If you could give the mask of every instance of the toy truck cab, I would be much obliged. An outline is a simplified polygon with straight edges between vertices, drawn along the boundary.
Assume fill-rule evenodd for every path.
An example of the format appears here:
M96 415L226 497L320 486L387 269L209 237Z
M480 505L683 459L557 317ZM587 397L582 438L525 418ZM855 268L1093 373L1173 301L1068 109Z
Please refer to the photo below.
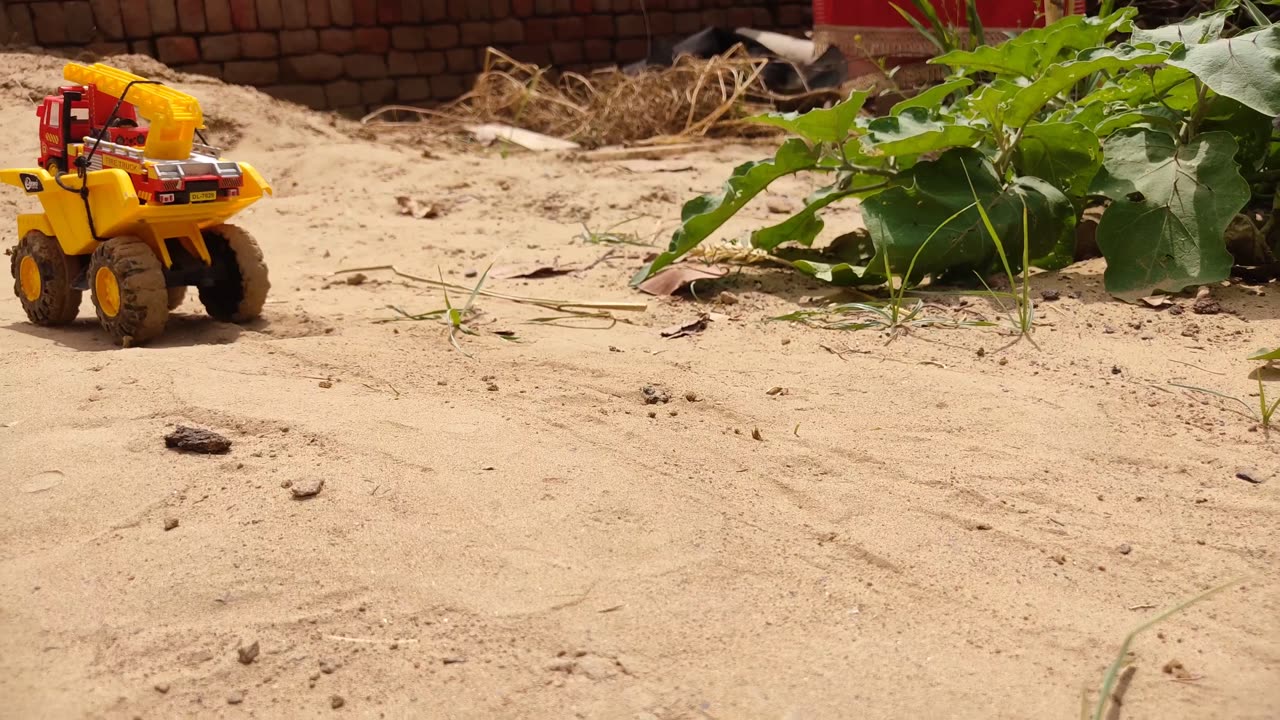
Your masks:
M70 85L59 88L57 94L45 97L35 110L39 121L40 152L39 164L55 176L72 170L68 158L71 146L85 138L104 136L113 142L132 147L142 147L146 140L146 128L138 128L138 117L132 105L122 104L116 109L117 100L96 90L95 86ZM115 117L110 128L104 127L115 110Z

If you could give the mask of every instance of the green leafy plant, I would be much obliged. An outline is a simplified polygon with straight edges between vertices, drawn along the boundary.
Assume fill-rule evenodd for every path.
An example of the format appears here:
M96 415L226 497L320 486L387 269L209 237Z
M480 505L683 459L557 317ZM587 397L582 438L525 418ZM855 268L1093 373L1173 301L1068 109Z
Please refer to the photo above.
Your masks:
M1210 395L1234 402L1245 409L1240 414L1255 420L1268 436L1273 424L1273 419L1280 410L1280 397L1273 402L1268 398L1264 377L1267 367L1271 362L1280 360L1280 348L1272 350L1262 350L1249 358L1250 360L1261 361L1265 364L1255 369L1254 373L1258 384L1258 399L1257 408L1241 398L1206 388L1175 383L1171 385L1196 392Z
M984 30L977 7L976 0L966 0L965 4L968 38L962 38L959 30L953 23L944 23L935 6L930 0L910 0L911 3L929 23L927 27L908 11L896 3L889 3L908 23L942 52L971 48L984 43Z
M905 277L911 285L1023 274L1017 325L1029 328L1031 306L1025 281L1027 268L1058 269L1075 260L1075 225L1085 207L1105 206L1096 237L1107 263L1105 283L1111 294L1127 301L1225 280L1236 262L1223 236L1230 222L1261 217L1261 236L1270 232L1280 176L1280 142L1273 119L1280 114L1280 25L1237 28L1239 4L1232 3L1168 28L1134 29L1132 7L1096 17L1068 16L1046 27L1029 30L1001 44L951 49L931 61L952 68L947 81L895 106L883 117L863 116L867 93L856 92L835 106L802 113L771 113L755 119L791 133L772 157L738 166L720 191L689 200L668 247L636 274L637 283L689 253L778 178L804 173L829 178L793 217L750 233L751 246L785 259L805 274L838 285L875 286ZM835 202L860 201L870 241L819 248L825 210ZM1280 233L1271 232L1271 250L1280 252Z

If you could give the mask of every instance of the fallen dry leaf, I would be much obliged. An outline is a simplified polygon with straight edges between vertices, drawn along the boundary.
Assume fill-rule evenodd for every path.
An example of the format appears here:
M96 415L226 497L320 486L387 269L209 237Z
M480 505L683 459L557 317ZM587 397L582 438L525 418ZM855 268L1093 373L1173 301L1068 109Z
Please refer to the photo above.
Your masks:
M1155 308L1161 308L1173 304L1173 299L1166 295L1158 295L1141 298L1141 301L1150 307Z
M497 279L542 279L564 275L575 271L575 267L540 266L532 269L511 267L494 270L489 273L490 277Z
M420 219L431 219L439 217L447 209L436 203L420 201L407 196L396 196L400 214Z
M661 332L662 337L672 339L689 336L700 333L705 330L711 319L708 314L703 314L693 321L669 327Z
M699 280L710 280L723 278L728 273L728 269L715 267L681 264L664 269L637 286L639 290L655 296L670 296Z

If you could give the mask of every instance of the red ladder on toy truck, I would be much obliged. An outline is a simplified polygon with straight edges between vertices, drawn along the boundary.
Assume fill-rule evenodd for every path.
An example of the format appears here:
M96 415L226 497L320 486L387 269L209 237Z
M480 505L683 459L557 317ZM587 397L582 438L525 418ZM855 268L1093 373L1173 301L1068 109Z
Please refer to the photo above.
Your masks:
M237 163L220 160L221 151L204 143L182 142L183 128L198 134L203 119L197 101L189 95L120 70L100 65L67 67L67 78L77 84L60 87L57 94L46 97L36 110L40 121L40 164L55 175L83 167L85 171L115 168L125 171L130 177L141 203L162 205L212 202L237 196L244 181Z

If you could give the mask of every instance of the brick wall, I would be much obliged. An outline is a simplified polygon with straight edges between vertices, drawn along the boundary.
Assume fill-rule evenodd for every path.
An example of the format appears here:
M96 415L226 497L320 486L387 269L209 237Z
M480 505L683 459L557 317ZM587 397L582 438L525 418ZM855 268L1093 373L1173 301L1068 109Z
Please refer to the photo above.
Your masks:
M103 55L130 52L151 55L180 70L214 76L233 83L257 86L271 94L317 108L356 112L394 102L419 104L450 99L468 90L489 46L500 48L521 60L576 70L643 59L650 44L676 39L711 25L797 31L809 28L812 0L48 0L4 0L0 16L0 42L66 49L82 48Z

